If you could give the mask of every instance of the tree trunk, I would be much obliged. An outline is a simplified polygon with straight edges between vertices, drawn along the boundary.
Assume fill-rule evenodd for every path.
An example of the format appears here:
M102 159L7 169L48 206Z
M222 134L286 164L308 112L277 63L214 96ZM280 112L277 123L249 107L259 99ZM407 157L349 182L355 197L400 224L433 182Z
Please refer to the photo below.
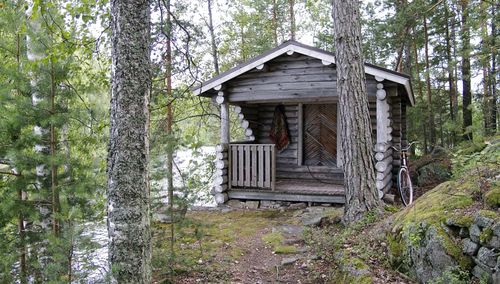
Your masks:
M57 181L57 165L55 164L56 156L56 131L53 121L50 125L50 150L51 162L50 170L51 182L52 204L52 229L55 236L59 236L60 233L59 210L60 205L59 192ZM55 102L56 90L55 71L52 61L51 64L51 80L50 103L50 115L55 118L56 112Z
M430 147L434 147L436 143L436 132L435 128L434 115L432 101L431 85L430 76L430 69L429 58L428 43L429 41L428 38L427 19L424 15L424 24L423 22L424 30L424 38L425 44L424 42L425 58L426 70L425 74L426 80L426 92L428 112L429 139Z
M275 47L276 46L278 46L278 34L277 30L278 28L277 9L278 9L277 4L277 0L273 0L273 4L272 19L273 37Z
M290 38L291 40L295 40L296 26L295 19L294 8L295 0L289 0L288 3L289 3L290 23Z
M468 0L461 0L460 4L462 9L462 31L461 35L462 39L462 67L463 103L462 107L463 115L463 139L468 140L472 140L473 138L472 132L470 128L472 125L472 110L470 109L472 101L471 87L471 83L470 48L470 27L468 22L469 12L468 4Z
M496 55L495 38L497 35L495 13L496 8L499 4L492 3L491 8L492 12L491 19L491 33L489 36L488 33L487 21L483 20L481 23L481 29L483 60L481 60L483 69L483 96L485 131L485 135L490 136L495 134L497 129L497 123L496 119L497 113L496 86L496 76L495 67L496 61L495 59ZM481 2L481 8L482 18L485 19L488 17L488 7L486 2Z
M415 66L415 74L417 77L417 83L418 95L417 100L421 100L420 101L422 105L424 103L423 90L422 82L420 79L420 66L418 58L418 52L415 40L413 42L413 47ZM425 121L423 124L422 122L422 131L424 140L423 143L424 153L428 153L427 133L425 125ZM415 34L415 30L413 30L413 34Z
M216 44L212 14L212 10L211 3L212 5L212 0L207 0L208 4L209 22L208 28L209 28L211 38L211 42L212 54L214 62L214 69L217 76L220 72L219 67L218 52ZM168 14L167 16L167 20L170 24L170 14Z
M20 283L23 284L28 283L27 274L27 267L26 258L27 252L26 247L25 224L24 209L19 210L18 221L19 245L19 255ZM20 33L17 33L16 38L16 57L17 69L18 77L21 73L21 37ZM26 193L19 187L17 191L19 204L24 205L25 197ZM17 80L16 92L18 97L22 96L20 83Z
M484 131L487 136L494 134L495 131L491 122L491 117L493 101L491 99L490 88L489 69L490 71L489 63L490 65L489 50L488 52L489 44L488 35L487 24L486 20L480 22L481 46L481 54L480 61L482 69L483 77L482 83L483 87L483 103L484 125ZM484 19L488 16L486 2L481 2L480 7L481 13L481 17Z
M151 85L150 62L150 18L149 1L139 0L111 1L112 57L112 91L110 113L110 140L108 156L108 188L107 192L108 206L109 259L111 266L110 272L117 283L151 283L151 243L148 170L149 148L148 126L149 114L149 97Z
M337 91L339 95L341 126L341 138L343 153L344 183L346 200L343 221L347 224L354 222L362 218L366 212L378 208L381 204L378 197L378 193L375 184L375 173L373 161L373 146L371 134L371 126L368 107L368 99L366 89L364 66L362 51L359 3L354 1L333 0L333 12L336 62L337 70Z
M174 159L173 161L174 140L172 128L173 124L173 102L174 102L172 94L172 49L171 45L172 31L172 23L170 13L171 3L170 5L170 0L166 0L167 20L166 24L167 28L166 33L167 31L166 53L165 66L166 71L165 78L167 100L170 100L167 106L166 121L166 129L167 141L166 158L165 162L166 164L167 184L169 208L171 221L173 222L174 218L174 196L173 173L173 167ZM174 260L174 227L173 224L170 228L170 252L172 256L171 259ZM218 72L218 65L216 68L216 72Z
M497 61L497 56L498 56L496 44L496 38L498 35L498 31L496 25L496 21L498 20L498 16L496 13L500 5L499 3L492 2L492 9L491 13L492 17L491 26L491 72L489 77L491 81L490 84L491 92L491 96L493 101L492 105L491 122L493 129L496 133L498 131L497 122L498 105L497 94L497 65L496 67Z
M452 54L452 50L450 34L450 29L449 20L450 16L449 13L449 9L447 1L443 1L445 10L446 24L445 30L446 32L446 47L447 61L448 77L449 89L450 111L450 118L454 125L457 121L458 111L458 98L457 93L456 80L454 74L454 70L453 68L454 64ZM453 129L451 134L452 142L453 144L455 141L456 134ZM451 29L454 29L454 25L452 25Z

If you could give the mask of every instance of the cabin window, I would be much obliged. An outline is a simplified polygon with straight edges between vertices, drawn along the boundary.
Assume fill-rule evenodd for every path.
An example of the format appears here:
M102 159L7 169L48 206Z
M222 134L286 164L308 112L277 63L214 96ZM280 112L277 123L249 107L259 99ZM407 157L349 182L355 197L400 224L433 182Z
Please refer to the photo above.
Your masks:
M313 166L328 166L333 167L337 166L337 129L337 104L304 104L302 107L302 133L302 148L302 153L298 152L302 157L301 161L302 165Z

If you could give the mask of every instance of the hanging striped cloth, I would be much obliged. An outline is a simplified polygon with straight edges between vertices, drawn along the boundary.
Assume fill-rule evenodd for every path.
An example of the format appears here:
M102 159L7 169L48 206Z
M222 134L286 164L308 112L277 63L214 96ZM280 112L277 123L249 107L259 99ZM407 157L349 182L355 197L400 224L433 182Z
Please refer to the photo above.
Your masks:
M285 114L285 109L283 105L279 105L275 107L273 121L271 127L270 134L269 136L275 145L278 151L281 151L287 148L290 143L289 132Z

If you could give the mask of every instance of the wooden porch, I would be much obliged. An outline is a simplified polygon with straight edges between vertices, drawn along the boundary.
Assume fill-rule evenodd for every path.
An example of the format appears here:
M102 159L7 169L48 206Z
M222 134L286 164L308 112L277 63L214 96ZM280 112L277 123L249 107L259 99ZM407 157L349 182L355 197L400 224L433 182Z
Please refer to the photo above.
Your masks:
M291 179L277 179L274 190L267 189L247 188L233 188L227 192L230 199L263 200L281 201L302 202L335 203L341 204L345 203L344 189L343 185L334 184L313 180Z
M319 166L302 166L280 163L274 144L238 143L230 143L227 147L227 155L224 148L217 149L220 158L227 158L228 163L219 163L221 174L227 171L227 179L220 179L216 181L218 190L224 190L227 182L227 195L229 199L264 200L330 203L344 203L343 174L341 170L335 167Z

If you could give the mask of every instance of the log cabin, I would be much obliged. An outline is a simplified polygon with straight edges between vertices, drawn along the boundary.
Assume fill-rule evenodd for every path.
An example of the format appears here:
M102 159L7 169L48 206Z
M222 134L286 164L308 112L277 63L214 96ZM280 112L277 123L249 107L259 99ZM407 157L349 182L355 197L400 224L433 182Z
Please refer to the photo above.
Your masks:
M337 77L334 53L293 41L287 41L279 46L231 69L201 84L192 90L197 95L210 98L220 106L220 143L216 147L216 159L215 164L217 171L212 191L218 204L226 203L229 199L250 200L265 200L343 204L345 200L343 186L342 153L340 138L338 99L336 87ZM395 184L395 177L399 168L399 153L393 152L389 146L406 144L406 107L415 105L409 76L370 64L365 64L366 85L372 129L375 168L376 172L376 186L381 199ZM230 112L234 112L245 132L245 141L230 141Z

